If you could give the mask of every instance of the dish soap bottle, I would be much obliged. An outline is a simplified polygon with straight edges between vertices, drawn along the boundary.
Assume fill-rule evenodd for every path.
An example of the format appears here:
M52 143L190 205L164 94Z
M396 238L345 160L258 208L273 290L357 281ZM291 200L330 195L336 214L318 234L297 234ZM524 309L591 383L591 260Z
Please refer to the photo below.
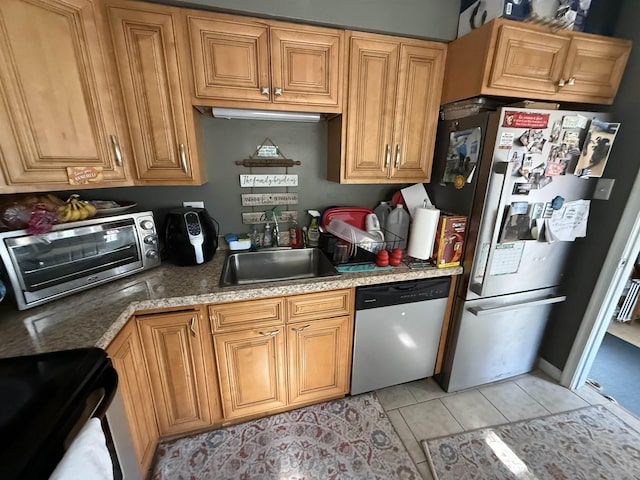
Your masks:
M290 225L289 232L289 244L291 248L302 248L301 232L297 223L294 219Z
M255 225L252 225L252 231L250 236L251 242L251 249L255 251L256 250L257 250L261 247L261 243L260 234L257 229L257 225L253 224Z
M273 242L272 231L271 227L269 223L266 223L264 231L263 243L263 247L268 248L273 246Z
M395 207L389 214L386 221L385 242L387 248L399 248L403 250L406 248L406 242L408 235L410 220L410 214L404 209L403 204L399 203Z
M315 210L308 210L309 215L311 215L312 219L308 229L307 235L308 245L310 247L318 247L319 243L320 236L320 232L318 222L318 218L320 217L320 213Z

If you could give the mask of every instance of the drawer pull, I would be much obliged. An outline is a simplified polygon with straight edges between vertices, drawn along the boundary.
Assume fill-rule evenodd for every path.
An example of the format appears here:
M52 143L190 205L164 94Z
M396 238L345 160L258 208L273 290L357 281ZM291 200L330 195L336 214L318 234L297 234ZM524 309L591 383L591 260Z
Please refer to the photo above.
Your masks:
M309 324L306 325L299 328L292 327L292 330L296 332L300 332L305 330L309 328L310 328L311 325Z
M274 336L281 332L277 329L276 330L269 332L267 332L259 331L259 334L263 336Z
M116 135L110 135L111 139L114 150L117 166L122 166L122 154L118 140Z

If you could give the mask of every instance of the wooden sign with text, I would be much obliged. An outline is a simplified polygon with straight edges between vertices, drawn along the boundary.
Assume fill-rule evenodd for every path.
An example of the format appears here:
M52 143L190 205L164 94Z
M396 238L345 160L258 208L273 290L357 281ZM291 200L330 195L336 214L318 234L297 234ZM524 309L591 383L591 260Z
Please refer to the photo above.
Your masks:
M270 193L268 194L242 194L241 196L242 206L257 206L280 205L292 205L298 203L298 193Z

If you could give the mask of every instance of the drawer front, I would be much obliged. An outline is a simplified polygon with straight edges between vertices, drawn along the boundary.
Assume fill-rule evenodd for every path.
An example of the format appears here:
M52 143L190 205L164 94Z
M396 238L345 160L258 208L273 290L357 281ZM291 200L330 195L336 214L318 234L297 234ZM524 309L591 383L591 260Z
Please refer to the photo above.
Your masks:
M307 320L319 319L347 315L351 315L353 310L353 289L344 289L317 293L297 295L286 298L288 315L287 322L295 322Z
M223 332L237 330L249 327L254 328L270 325L278 325L284 323L284 300L281 298L259 299L258 300L244 301L213 305L208 307L211 324L212 332Z

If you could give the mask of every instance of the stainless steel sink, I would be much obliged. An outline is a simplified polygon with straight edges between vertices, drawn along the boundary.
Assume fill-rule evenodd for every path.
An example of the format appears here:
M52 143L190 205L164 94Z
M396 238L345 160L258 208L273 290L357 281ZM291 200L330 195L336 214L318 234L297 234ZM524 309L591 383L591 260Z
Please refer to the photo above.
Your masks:
M221 287L268 282L334 276L340 275L339 273L323 253L317 248L268 250L252 252L243 252L230 254L226 260L221 273L220 283Z

